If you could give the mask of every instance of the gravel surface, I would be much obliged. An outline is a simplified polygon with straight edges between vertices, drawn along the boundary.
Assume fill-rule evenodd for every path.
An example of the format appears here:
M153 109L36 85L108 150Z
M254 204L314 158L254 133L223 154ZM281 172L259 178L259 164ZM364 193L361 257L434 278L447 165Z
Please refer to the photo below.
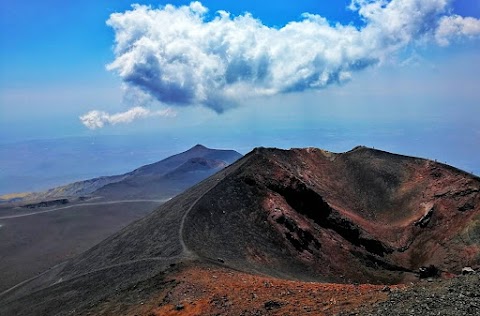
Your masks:
M475 275L462 276L447 280L437 280L423 281L415 285L404 290L390 291L388 300L375 306L373 311L359 311L348 313L343 313L339 315L362 315L381 316L379 315L400 316L420 315L424 316L437 315L447 316L480 315L480 273Z

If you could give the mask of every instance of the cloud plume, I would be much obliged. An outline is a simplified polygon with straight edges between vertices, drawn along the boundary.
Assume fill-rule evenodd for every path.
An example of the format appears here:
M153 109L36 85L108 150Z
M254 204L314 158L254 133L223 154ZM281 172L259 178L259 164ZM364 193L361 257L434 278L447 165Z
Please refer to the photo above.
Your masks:
M220 113L249 97L266 96L297 91L326 88L330 85L346 83L356 72L380 63L398 50L418 42L429 42L447 46L451 40L464 36L471 37L480 35L479 20L448 14L449 0L352 0L350 9L358 13L364 22L363 26L332 24L320 15L304 13L302 21L293 21L280 28L267 27L249 14L233 16L224 11L219 11L212 17L200 2L193 2L187 6L168 5L158 8L135 4L130 11L112 14L107 22L115 31L115 59L107 68L116 72L127 85L142 90L162 103L180 106L199 104L206 106ZM101 117L98 113L92 117Z
M93 110L85 114L80 117L81 122L88 128L93 130L94 129L102 128L107 125L114 125L122 123L129 123L137 119L151 117L168 117L175 116L175 112L170 109L168 109L157 111L152 111L143 107L135 107L128 110L128 111L112 114L102 111Z

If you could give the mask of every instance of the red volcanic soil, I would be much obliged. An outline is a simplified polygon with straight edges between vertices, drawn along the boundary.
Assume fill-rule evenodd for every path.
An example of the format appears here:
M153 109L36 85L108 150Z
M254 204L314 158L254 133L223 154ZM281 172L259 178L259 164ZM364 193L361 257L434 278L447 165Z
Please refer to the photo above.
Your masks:
M387 299L389 291L402 291L406 286L393 286L387 289L383 286L375 285L350 285L291 281L244 273L220 267L200 265L188 267L175 274L170 275L165 281L171 286L139 305L121 311L125 315L173 316L208 315L275 315L334 315L340 312L354 311L359 308L366 308ZM109 304L106 304L102 312L106 312Z

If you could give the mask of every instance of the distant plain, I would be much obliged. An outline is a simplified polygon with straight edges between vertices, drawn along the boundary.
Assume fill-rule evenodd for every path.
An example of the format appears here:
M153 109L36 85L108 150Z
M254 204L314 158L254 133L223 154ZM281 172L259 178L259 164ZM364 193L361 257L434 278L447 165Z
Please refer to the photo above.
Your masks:
M134 203L120 203L101 205L80 205L71 208L22 217L6 219L0 219L0 266L0 270L9 273L1 273L0 293L24 280L32 277L63 261L73 258L132 222L141 218L155 209L161 202L136 202ZM5 216L2 208L0 208L0 217Z

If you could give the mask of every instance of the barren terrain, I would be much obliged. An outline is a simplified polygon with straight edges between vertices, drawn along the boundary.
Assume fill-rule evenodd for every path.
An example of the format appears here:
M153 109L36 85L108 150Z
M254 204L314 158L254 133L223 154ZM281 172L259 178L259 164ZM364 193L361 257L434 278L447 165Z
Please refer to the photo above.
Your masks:
M16 195L0 196L0 292L33 277L51 267L73 258L129 224L145 216L166 201L241 157L240 153L230 150L220 150L207 148L201 145L196 145L188 150L155 163L141 167L122 175L102 177L77 182L41 192Z
M73 258L132 222L143 217L160 205L160 201L142 202L120 202L104 204L84 205L75 205L71 207L58 210L54 208L31 213L31 212L5 216L0 213L0 268L0 292L36 275L57 264Z
M396 308L399 316L412 314L419 306L432 315L447 309L451 315L468 315L479 310L473 305L462 309L478 296L478 280L475 276L458 278L463 267L469 266L476 270L480 267L480 179L455 168L428 160L392 154L363 147L358 147L349 152L337 154L313 148L286 150L258 148L235 163L160 206L157 210L121 230L87 251L27 282L0 295L0 313L20 315L66 315L70 314L131 315L297 315L301 314L332 315L338 313L390 313ZM440 294L437 305L428 303L429 292ZM417 294L425 300L412 306L407 301ZM450 296L458 297L461 306L447 301Z

